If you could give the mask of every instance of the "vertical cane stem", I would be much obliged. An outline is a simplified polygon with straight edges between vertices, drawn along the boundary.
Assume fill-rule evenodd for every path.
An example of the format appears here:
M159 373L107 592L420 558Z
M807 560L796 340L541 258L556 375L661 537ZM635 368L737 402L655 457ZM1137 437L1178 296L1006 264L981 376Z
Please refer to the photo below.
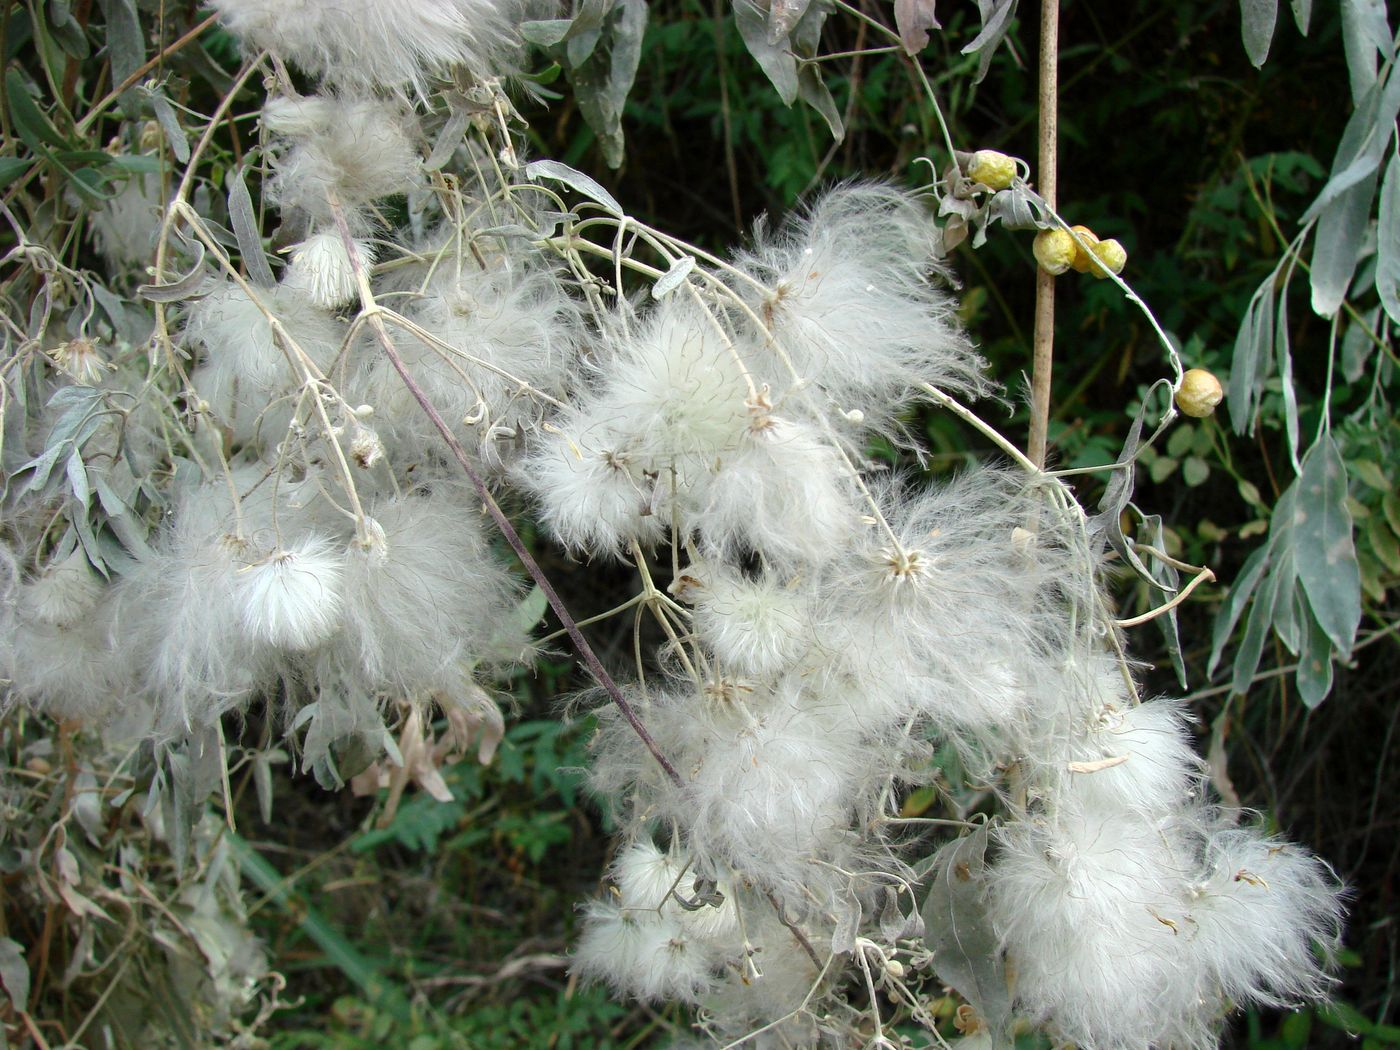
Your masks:
M1054 276L1037 267L1033 346L1032 399L1027 457L1039 467L1043 467L1046 454L1054 336ZM1041 195L1054 209L1056 202L1058 0L1043 0L1039 57L1038 188Z

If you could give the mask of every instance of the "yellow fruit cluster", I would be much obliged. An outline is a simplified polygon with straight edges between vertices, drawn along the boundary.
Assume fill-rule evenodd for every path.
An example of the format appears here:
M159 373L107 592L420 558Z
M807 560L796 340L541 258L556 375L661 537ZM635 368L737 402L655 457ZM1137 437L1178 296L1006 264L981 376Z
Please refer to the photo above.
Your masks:
M1127 252L1116 239L1101 240L1086 226L1075 226L1069 231L1061 229L1042 230L1037 234L1033 247L1035 258L1042 269L1053 275L1063 274L1071 269L1081 273L1088 272L1101 279L1121 273L1127 261Z

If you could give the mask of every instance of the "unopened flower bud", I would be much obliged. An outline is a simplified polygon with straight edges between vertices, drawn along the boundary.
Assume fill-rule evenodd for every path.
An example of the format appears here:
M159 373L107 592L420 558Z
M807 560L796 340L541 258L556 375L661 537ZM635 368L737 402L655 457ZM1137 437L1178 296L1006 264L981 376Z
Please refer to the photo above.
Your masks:
M1176 405L1185 415L1197 418L1209 417L1223 398L1223 390L1220 382L1212 373L1204 369L1194 368L1185 373L1175 396Z
M979 150L973 156L967 167L967 175L973 181L997 191L1009 188L1017 173L1017 165L1015 159L1003 153L992 150Z
M1088 272L1093 264L1091 252L1094 245L1099 243L1098 237L1088 227L1077 225L1071 228L1072 233L1078 236L1091 251L1087 251L1076 241L1075 246L1076 250L1070 266L1077 272L1083 273Z
M1051 229L1038 232L1033 245L1033 253L1039 266L1046 272L1053 275L1063 274L1071 267L1077 249L1072 237L1062 229Z
M903 977L905 973L905 967L897 960L891 959L886 962L885 967L886 972L892 977L898 979Z
M1116 275L1121 273L1126 263L1127 257L1126 251L1116 239L1106 239L1093 244L1091 252L1093 257L1092 272L1096 278L1105 279L1110 273Z

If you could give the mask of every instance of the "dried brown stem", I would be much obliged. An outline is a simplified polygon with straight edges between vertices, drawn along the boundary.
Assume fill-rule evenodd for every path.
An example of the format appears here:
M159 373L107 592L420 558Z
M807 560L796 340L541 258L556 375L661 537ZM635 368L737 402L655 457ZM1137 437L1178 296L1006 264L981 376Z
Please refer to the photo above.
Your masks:
M1054 276L1037 267L1033 346L1032 397L1028 457L1037 467L1043 467L1046 458L1054 335ZM1058 0L1042 0L1042 21L1039 60L1039 127L1038 186L1040 194L1053 210L1056 200Z

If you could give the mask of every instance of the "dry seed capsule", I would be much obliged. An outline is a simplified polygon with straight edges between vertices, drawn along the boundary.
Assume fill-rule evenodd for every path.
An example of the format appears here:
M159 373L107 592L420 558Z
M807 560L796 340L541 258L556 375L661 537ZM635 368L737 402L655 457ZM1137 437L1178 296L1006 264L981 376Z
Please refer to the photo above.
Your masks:
M1127 257L1126 251L1116 239L1100 240L1092 246L1091 253L1093 257L1092 272L1096 278L1104 279L1110 274L1117 275L1121 273L1126 263Z
M1070 266L1077 272L1084 273L1090 270L1092 263L1092 258L1088 251L1076 244L1076 250ZM1090 249L1098 243L1099 239L1089 228L1081 225L1071 227L1073 233L1077 235Z
M1062 229L1040 230L1035 239L1033 245L1033 253L1040 267L1048 273L1058 275L1065 273L1071 266L1076 254L1076 246L1071 236Z
M1220 382L1212 373L1204 369L1192 368L1185 373L1175 397L1176 404L1185 415L1197 418L1209 417L1223 398L1223 390Z
M1017 166L1014 158L994 150L979 150L973 156L967 167L967 176L973 181L996 191L1006 189L1010 187L1017 173Z

